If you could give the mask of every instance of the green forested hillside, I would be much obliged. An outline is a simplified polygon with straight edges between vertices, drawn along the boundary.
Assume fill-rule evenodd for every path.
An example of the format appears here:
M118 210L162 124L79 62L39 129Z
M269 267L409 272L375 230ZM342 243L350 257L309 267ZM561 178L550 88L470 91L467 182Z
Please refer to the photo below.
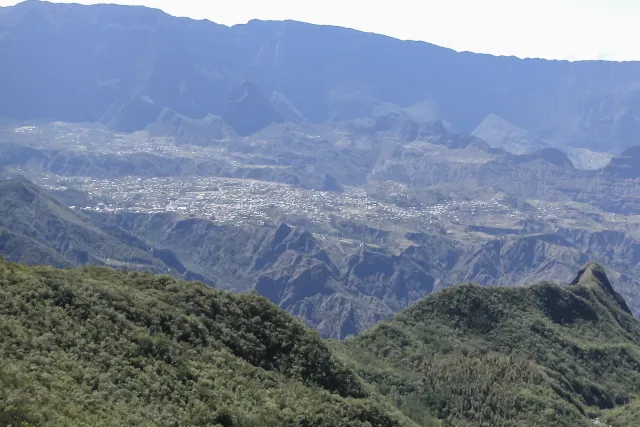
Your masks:
M485 288L466 284L431 296L360 336L343 342L323 342L317 334L257 294L234 295L195 283L178 281L167 276L94 267L61 270L0 262L0 425L59 426L369 426L590 426L596 418L612 426L634 426L640 399L640 323L631 315L625 302L615 293L602 269L596 265L586 266L573 284L565 287L543 284L527 288Z
M414 425L387 405L368 395L360 380L335 359L316 333L256 294L236 296L194 283L179 282L171 278L144 273L127 273L94 267L72 270L32 267L0 262L0 425L73 426L407 426Z
M615 426L632 426L628 403L637 406L636 398L640 391L640 324L630 313L625 302L615 293L602 269L596 265L590 265L583 270L571 286L564 287L542 284L528 288L488 288L470 285L459 286L429 297L406 310L389 322L383 323L358 337L334 346L365 380L374 385L416 421L434 414L451 426L589 426L598 416Z

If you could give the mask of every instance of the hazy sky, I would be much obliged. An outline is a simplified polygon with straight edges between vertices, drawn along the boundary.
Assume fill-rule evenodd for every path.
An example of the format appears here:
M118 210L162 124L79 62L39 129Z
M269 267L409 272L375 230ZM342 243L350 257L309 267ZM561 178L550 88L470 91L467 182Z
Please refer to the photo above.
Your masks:
M558 59L589 59L640 60L640 0L367 0L125 0L109 2L144 5L162 9L170 14L201 19L205 18L226 25L246 22L251 19L293 19L312 23L336 25L385 34L403 39L422 40L459 50L525 57L538 57ZM0 5L16 4L16 0L0 0ZM76 2L88 4L99 2L78 0Z

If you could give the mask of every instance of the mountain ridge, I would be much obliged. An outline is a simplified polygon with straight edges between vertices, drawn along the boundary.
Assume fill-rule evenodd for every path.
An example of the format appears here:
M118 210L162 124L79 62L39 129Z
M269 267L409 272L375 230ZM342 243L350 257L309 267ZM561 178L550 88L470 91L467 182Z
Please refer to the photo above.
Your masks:
M543 283L523 288L489 288L463 284L429 296L407 308L390 320L379 324L357 337L338 343L334 347L360 376L398 404L417 423L430 413L453 426L509 426L528 425L589 426L597 417L614 426L627 426L629 417L621 416L625 410L611 410L635 398L634 384L640 355L636 348L640 339L640 324L629 312L625 302L612 288L603 268L597 264L587 264L567 287ZM502 407L501 401L512 402Z
M296 426L414 426L389 405L368 394L359 379L333 356L326 344L311 330L255 293L237 296L196 283L179 282L169 277L92 267L74 270L62 270L9 263L0 259L0 330L3 336L0 353L4 362L0 369L0 420L3 425L103 425L180 424L196 426L255 427L267 425ZM25 369L25 363L31 364L33 370ZM13 356L22 351L25 358Z
M83 214L67 207L25 178L0 179L0 250L11 260L35 264L50 264L60 267L66 267L85 264L106 265L122 268L150 270L157 273L170 272L179 277L213 282L202 276L187 270L172 252L153 247L139 237L129 233L119 227L95 222Z
M222 225L201 217L188 218L175 213L83 212L58 203L43 189L23 179L0 181L0 249L8 260L59 266L97 264L132 270L148 270L190 280L199 280L222 289L244 292L254 289L321 332L322 336L343 339L366 330L429 294L460 282L472 282L490 285L526 284L546 280L571 280L576 270L591 258L602 261L615 276L617 289L627 298L633 312L638 314L637 283L632 276L637 268L638 252L636 240L627 232L578 229L537 230L535 225L511 230L471 227L469 232L495 233L476 243L461 243L436 230L426 233L394 233L364 226L356 222L333 220L334 233L331 238L313 232L303 224ZM12 187L26 188L29 198L13 196ZM404 244L396 249L390 246L397 238ZM344 243L341 238L352 239L363 244ZM83 204L71 198L68 203Z
M640 62L640 60L618 60L596 59L579 59L575 60L537 57L525 57L517 55L499 54L470 51L468 50L458 50L433 43L425 40L409 39L404 39L396 36L380 33L373 31L369 31L333 24L319 24L293 19L283 19L279 20L271 19L254 18L250 19L245 23L230 24L230 25L218 23L208 18L195 18L187 16L175 15L158 8L140 5L122 5L114 3L103 3L98 6L105 8L116 8L124 6L141 10L146 10L156 14L163 15L173 18L198 22L215 24L217 26L229 28L251 25L288 23L307 25L311 25L317 27L326 27L350 31L382 37L404 42L424 44L437 47L441 49L461 54L466 54L493 57L498 58L513 58L521 60L536 61L559 62L579 63L583 62L588 63L631 63ZM43 4L56 5L61 4L56 2L48 0L23 0L18 2L14 5L0 6L0 10L8 10L15 7L29 7L30 4ZM83 5L86 6L97 6L95 5Z
M587 264L568 287L543 283L523 288L491 288L463 284L426 297L359 336L343 341L324 341L297 320L255 293L236 295L192 282L181 282L167 276L97 267L58 270L48 267L18 265L0 259L0 354L4 361L0 369L0 422L42 425L120 425L152 420L156 423L186 423L193 426L218 425L226 427L289 426L450 427L535 425L590 426L596 418L614 427L629 426L639 398L640 322L629 314L599 264Z
M534 137L568 146L620 151L630 146L639 128L634 119L640 109L638 90L640 62L562 62L460 53L423 42L404 41L337 27L317 26L296 22L255 21L231 27L169 16L161 12L121 6L81 6L33 2L4 9L0 22L4 35L0 43L0 53L10 59L10 66L0 74L0 85L16 103L0 102L0 115L24 120L45 119L73 122L104 122L121 131L139 130L154 122L165 107L196 120L209 115L229 116L228 94L244 80L257 85L269 100L275 92L282 96L289 111L296 111L314 124L369 115L377 108L387 105L409 108L426 103L434 106L439 118L468 133L493 113L531 132ZM37 82L32 70L49 70ZM146 73L136 74L134 69L143 69ZM562 100L555 108L552 99ZM85 37L76 37L81 28Z

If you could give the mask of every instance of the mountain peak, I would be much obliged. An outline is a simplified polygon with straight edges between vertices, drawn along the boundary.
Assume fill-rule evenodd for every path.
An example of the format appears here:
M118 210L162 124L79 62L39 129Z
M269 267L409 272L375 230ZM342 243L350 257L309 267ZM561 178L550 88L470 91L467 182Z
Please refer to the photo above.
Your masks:
M603 267L597 263L589 263L582 268L574 280L570 284L570 286L581 286L592 290L601 289L605 294L614 299L621 309L630 314L632 313L624 299L615 291Z
M587 286L596 283L601 285L606 283L610 286L608 278L604 269L600 264L594 262L586 265L582 268L576 277L571 283L571 285L580 285Z
M638 346L640 342L640 322L620 310L604 292L617 297L603 269L599 264L587 264L569 288L546 283L524 288L490 288L472 285L454 287L428 297L389 321L382 322L371 330L343 343L354 369L380 390L402 382L408 397L423 404L412 407L412 413L430 410L446 425L544 425L586 426L591 424L590 413L613 408L629 402L628 395L617 392L623 384L631 390L636 388L631 381L637 381ZM485 403L503 400L527 402L511 412L494 410L495 406ZM473 396L481 410L469 410L469 396ZM450 390L464 390L463 397ZM540 407L556 409L541 412ZM611 425L630 425L625 422Z

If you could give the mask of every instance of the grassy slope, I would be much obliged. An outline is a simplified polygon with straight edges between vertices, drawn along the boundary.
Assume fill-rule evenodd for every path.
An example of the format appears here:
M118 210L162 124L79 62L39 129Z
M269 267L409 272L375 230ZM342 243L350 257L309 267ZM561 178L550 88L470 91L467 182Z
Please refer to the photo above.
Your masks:
M0 262L0 405L0 426L24 421L37 426L151 425L164 426L263 426L267 425L316 426L407 426L414 425L390 406L370 397L357 377L336 360L316 334L256 294L236 296L193 283L179 282L169 277L91 267L69 270L24 266Z
M588 426L598 415L614 426L629 426L629 412L637 405L636 396L640 390L640 323L629 314L626 304L615 293L599 266L588 266L571 287L561 287L543 284L527 288L487 288L465 285L433 295L404 311L390 322L383 323L357 338L333 345L367 382L391 399L418 423L432 412L448 426Z

